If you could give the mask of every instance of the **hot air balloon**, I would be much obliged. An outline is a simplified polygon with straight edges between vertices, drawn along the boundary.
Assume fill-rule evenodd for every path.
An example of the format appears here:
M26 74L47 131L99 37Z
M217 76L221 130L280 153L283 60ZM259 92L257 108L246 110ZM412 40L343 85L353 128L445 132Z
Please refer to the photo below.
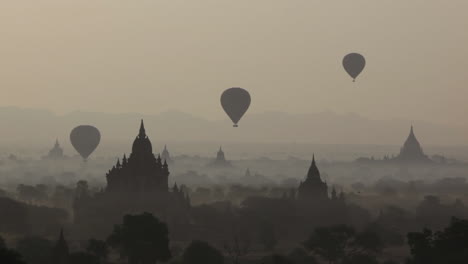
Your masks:
M242 117L246 112L250 106L251 100L250 94L244 89L237 87L226 89L221 96L221 104L223 108L226 113L230 118L234 124L233 127L238 127L237 123L239 122Z
M76 151L80 154L82 158L86 161L88 157L92 154L99 144L101 136L99 130L93 126L87 125L81 125L74 128L71 132L70 136L70 140L72 144Z
M364 68L366 64L365 58L360 54L356 53L350 53L343 58L343 66L347 73L353 78L353 83L357 77L362 71Z

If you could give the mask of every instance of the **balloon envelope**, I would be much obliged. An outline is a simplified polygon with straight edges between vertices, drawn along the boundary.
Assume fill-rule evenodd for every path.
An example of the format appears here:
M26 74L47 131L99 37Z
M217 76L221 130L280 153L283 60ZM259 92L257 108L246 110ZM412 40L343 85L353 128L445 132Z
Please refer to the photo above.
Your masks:
M249 93L244 89L235 87L225 90L221 96L221 104L223 108L226 113L234 123L234 127L238 126L237 124L249 108L251 102L251 98Z
M360 54L356 53L350 53L343 58L343 66L347 73L352 77L354 81L364 68L366 64L365 58Z
M70 140L73 146L78 153L86 160L89 156L96 149L99 144L101 136L99 130L93 126L86 125L82 125L74 128L71 132L70 136Z

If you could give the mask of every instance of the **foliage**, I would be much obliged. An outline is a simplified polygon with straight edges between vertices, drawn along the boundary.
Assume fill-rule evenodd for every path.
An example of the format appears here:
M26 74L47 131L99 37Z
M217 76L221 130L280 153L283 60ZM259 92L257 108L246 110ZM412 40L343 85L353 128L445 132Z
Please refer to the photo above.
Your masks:
M202 241L192 241L191 243L185 250L182 257L183 261L181 262L184 264L197 264L201 263L210 264L224 264L224 257L221 252L207 243Z
M343 261L351 261L355 259L364 259L364 256L369 256L369 258L374 254L380 252L383 246L378 236L374 233L369 231L365 231L361 233L357 233L353 228L345 225L337 225L333 226L316 228L311 236L304 243L305 247L326 260L330 263L347 263Z
M114 248L120 253L121 257L128 259L129 264L134 264L139 263L143 264L154 263L158 261L166 261L171 258L171 254L169 248L168 230L166 224L162 222L149 213L145 213L138 215L125 215L123 219L123 224L115 226L112 234L109 236L107 241L110 246Z
M407 235L409 245L411 253L411 258L408 259L408 264L434 264L438 263L457 264L468 263L468 220L461 220L453 217L450 225L443 230L438 232L434 232L428 229L425 229L421 232L412 232Z
M101 263L104 263L107 259L109 252L108 247L105 241L98 240L94 239L90 239L87 246L86 251L90 254L95 256L99 259Z
M70 264L100 264L99 259L97 256L84 252L77 252L70 254L69 261Z
M53 246L49 240L39 237L31 236L33 237L25 237L17 242L17 250L23 257L28 264L49 264L52 254L52 250Z
M19 253L13 250L8 249L4 247L2 248L0 248L0 263L17 264L26 264L26 262L24 261Z

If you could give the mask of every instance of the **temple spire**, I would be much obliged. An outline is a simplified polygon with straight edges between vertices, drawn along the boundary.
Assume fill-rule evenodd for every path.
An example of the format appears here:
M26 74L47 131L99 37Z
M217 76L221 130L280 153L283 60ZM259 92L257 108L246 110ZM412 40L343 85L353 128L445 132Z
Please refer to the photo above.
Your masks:
M146 134L144 124L144 122L142 118L140 127L139 136L141 138L146 138Z
M298 198L302 200L305 199L310 199L314 200L315 199L324 200L329 198L328 188L326 182L321 180L320 172L316 164L315 158L315 154L313 154L311 163L305 180L300 183L298 191ZM332 191L332 196L336 196L336 190Z
M69 253L67 241L65 240L63 232L63 227L60 231L60 235L58 240L53 250L52 255L52 259L51 263L54 264L62 264L69 263Z
M320 179L320 173L317 167L315 159L315 155L313 154L311 165L308 172L306 180L309 179Z

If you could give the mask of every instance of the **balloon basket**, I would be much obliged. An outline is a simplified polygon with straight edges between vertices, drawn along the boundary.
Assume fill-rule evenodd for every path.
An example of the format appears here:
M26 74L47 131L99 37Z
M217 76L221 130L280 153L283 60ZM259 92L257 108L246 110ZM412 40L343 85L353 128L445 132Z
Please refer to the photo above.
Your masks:
M233 127L238 127L238 125L236 124L234 124Z

